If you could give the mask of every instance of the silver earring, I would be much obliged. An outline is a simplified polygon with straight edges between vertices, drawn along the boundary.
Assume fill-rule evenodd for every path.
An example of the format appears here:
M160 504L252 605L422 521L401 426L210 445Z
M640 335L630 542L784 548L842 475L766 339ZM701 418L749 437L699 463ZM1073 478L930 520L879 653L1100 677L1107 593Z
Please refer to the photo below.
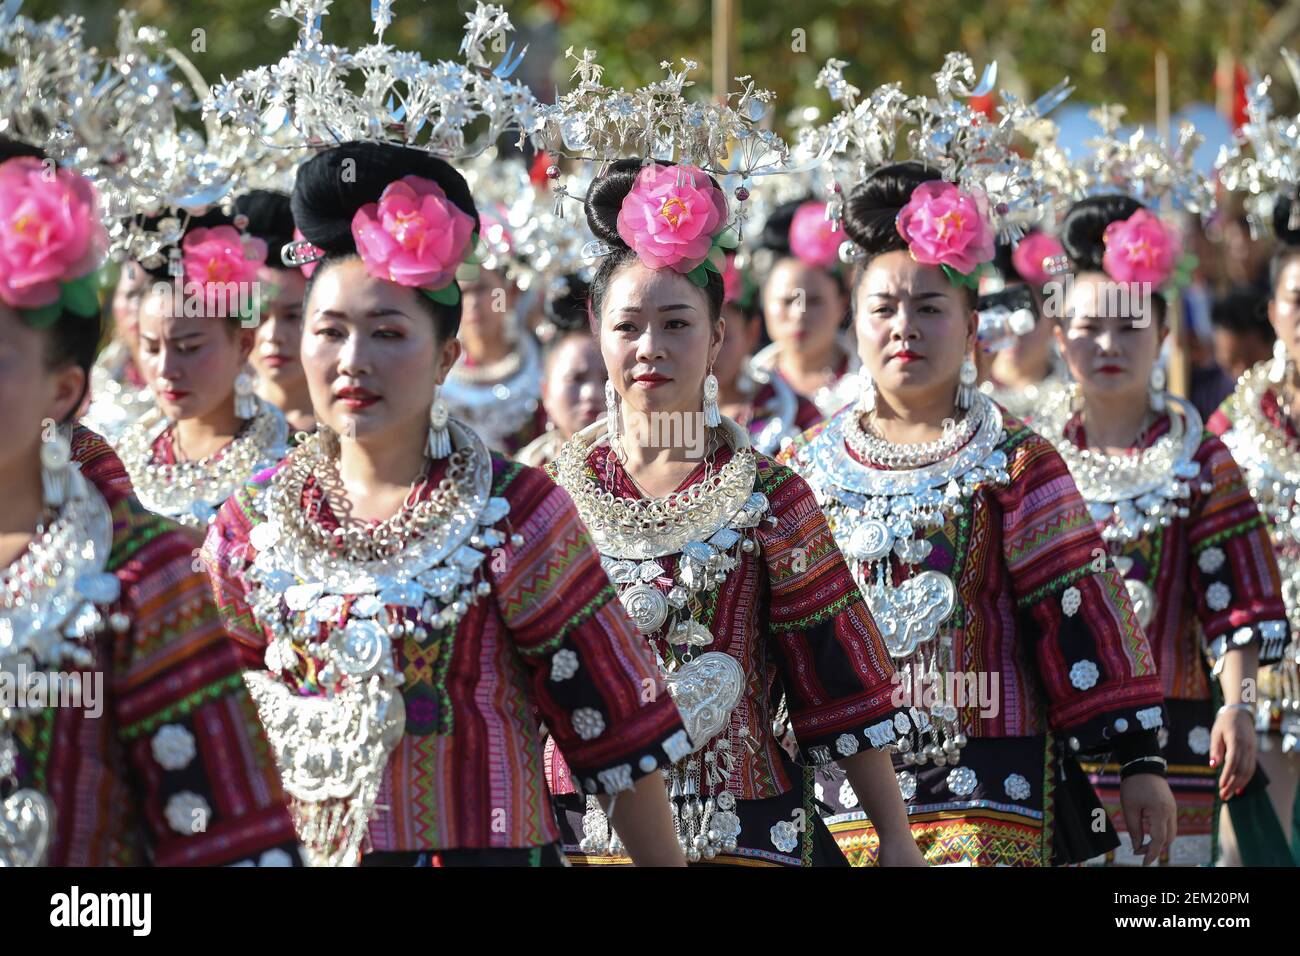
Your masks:
M705 377L703 385L703 413L705 425L712 428L718 427L721 423L721 417L717 400L719 392L719 385L715 375L710 371Z
M611 380L607 380L605 386L606 424L606 429L609 443L612 449L616 449L619 435L617 392Z
M431 459L440 459L451 455L451 442L448 427L450 412L448 404L441 396L439 387L435 385L434 398L430 408L428 436L425 451Z
M956 408L963 410L969 409L974 400L974 389L978 376L978 372L975 364L971 358L967 357L962 364L959 373L959 384L956 396Z
M874 411L876 403L876 390L874 380L864 370L861 374L862 384L857 403L857 410L861 413L869 413Z
M234 410L237 417L246 420L254 418L258 410L258 404L255 392L256 378L246 369L236 376L235 383L235 395Z
M1152 410L1158 413L1164 412L1166 407L1165 392L1167 377L1164 369L1158 362L1151 371L1149 382L1150 404Z
M1282 338L1275 339L1273 351L1273 358L1268 377L1270 382L1274 384L1280 384L1286 381L1288 374L1288 368L1291 364L1285 343ZM1300 208L1299 202L1292 208Z
M71 457L71 444L69 436L63 427L55 426L50 436L43 440L40 455L42 469L41 474L44 502L47 507L60 508L67 499L69 488Z

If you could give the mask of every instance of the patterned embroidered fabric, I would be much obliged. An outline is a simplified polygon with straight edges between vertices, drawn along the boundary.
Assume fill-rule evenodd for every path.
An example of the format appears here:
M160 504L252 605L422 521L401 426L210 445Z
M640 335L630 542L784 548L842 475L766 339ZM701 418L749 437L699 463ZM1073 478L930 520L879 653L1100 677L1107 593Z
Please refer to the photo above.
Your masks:
M406 676L402 691L407 716L403 736L387 762L369 834L375 852L542 846L559 838L543 772L538 713L593 793L599 780L627 784L667 759L662 744L682 731L679 715L613 592L569 497L538 472L493 455L493 495L509 499L511 527L524 541L496 549L488 563L491 597L476 602L450 636L410 617L415 630L396 646L396 666ZM245 647L248 666L261 668L268 637L254 624L246 600L244 570L256 554L248 532L264 519L259 500L276 469L270 469L225 504L205 542L217 600L230 630ZM338 524L315 485L304 492L326 528ZM432 466L423 494L431 494L446 471L446 458Z
M946 574L956 587L956 607L944 627L951 636L955 675L964 690L955 703L969 743L961 750L961 762L917 772L896 757L895 763L920 847L932 862L946 860L949 851L924 822L924 813L936 813L951 826L961 821L977 830L988 809L1005 800L1005 794L980 799L980 786L1001 792L1005 778L1038 779L1042 739L1048 731L1068 742L1071 752L1086 753L1106 749L1118 734L1153 730L1163 722L1161 689L1154 659L1115 569L1095 570L1105 546L1060 456L1049 443L1015 419L1006 416L999 449L1005 454L1010 482L1004 486L983 486L964 499L966 508L925 537L932 549L919 566ZM868 829L860 813L835 801L839 783L818 776L837 814L829 820L843 848L863 834L838 824L855 822ZM1025 853L999 844L991 837L967 841L972 864L990 865ZM1009 764L998 745L1009 738L1035 738L1034 757ZM827 429L828 422L801 436L780 458L801 467L799 455ZM1050 794L1035 791L1037 803L1017 804L1016 813L1051 814ZM925 687L912 689L911 702L923 704ZM902 579L897 557L890 558L895 583Z
M17 726L19 787L34 787L54 802L53 827L46 862L50 865L213 865L246 862L281 865L298 864L297 846L275 768L253 706L242 684L239 649L224 633L203 575L193 570L193 549L174 524L145 511L129 493L122 464L98 435L78 428L73 439L73 458L110 507L114 538L106 570L119 578L121 596L108 612L125 617L124 631L106 630L95 648L91 671L104 673L103 716L92 720L85 708L51 708Z

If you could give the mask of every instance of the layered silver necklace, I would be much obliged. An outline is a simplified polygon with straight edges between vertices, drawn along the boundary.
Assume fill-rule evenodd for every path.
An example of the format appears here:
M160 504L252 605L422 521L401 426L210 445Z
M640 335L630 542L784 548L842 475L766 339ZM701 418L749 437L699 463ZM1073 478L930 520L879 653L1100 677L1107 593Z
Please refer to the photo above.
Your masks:
M744 428L724 417L719 429L733 449L733 456L716 475L670 496L647 499L623 499L606 490L588 474L587 460L591 449L606 432L603 421L588 427L567 442L557 460L557 479L573 499L600 552L603 565L633 621L654 650L668 688L682 716L687 734L664 745L674 762L664 770L680 845L689 860L709 859L735 849L741 826L734 796L726 791L740 747L758 748L746 727L734 727L731 717L745 690L744 669L732 655L710 648L716 638L700 620L710 594L739 566L741 554L755 554L759 545L752 532L765 519L773 522L766 496L754 490L758 467ZM584 822L583 852L618 853L621 845L595 799L589 797ZM671 579L658 560L677 555ZM657 638L672 648L666 657L659 653Z
M1170 525L1176 518L1187 518L1194 486L1206 495L1213 490L1212 482L1195 483L1202 470L1194 458L1203 437L1203 422L1193 405L1172 395L1164 395L1171 427L1148 447L1132 453L1112 455L1099 450L1081 449L1066 435L1067 421L1058 416L1040 422L1041 432L1051 438L1065 462L1104 540L1125 580L1136 614L1145 629L1155 617L1156 601L1154 590L1144 581L1126 577L1133 563L1121 553L1125 546Z
M448 403L453 414L480 433L491 448L503 450L508 439L520 431L536 413L540 400L541 369L540 352L537 344L530 334L520 333L517 349L501 362L482 370L471 369L464 365L463 359L451 369L442 388L442 396Z
M256 554L246 572L250 609L270 637L265 656L267 671L246 673L245 679L267 731L300 835L312 865L355 865L362 850L388 759L405 732L404 677L395 668L393 643L409 635L426 642L434 633L451 634L476 601L492 592L482 568L490 553L508 540L498 527L511 511L507 498L491 497L492 461L480 438L461 421L449 421L457 468L438 490L439 502L407 503L425 517L399 523L407 537L367 559L352 557L321 545L306 529L301 493L307 481L334 469L315 434L299 447L252 503L249 542Z
M1000 447L1004 437L1001 413L988 397L977 391L967 417L944 438L926 446L894 445L878 438L871 443L872 461L865 464L850 454L850 441L861 444L859 411L848 407L835 416L818 436L799 451L793 465L813 489L895 662L905 687L916 687L924 680L941 693L934 707L912 709L912 721L900 714L895 723L898 750L907 764L956 764L968 737L955 704L942 693L954 684L945 677L958 668L951 634L941 632L956 608L956 588L950 577L934 569L920 570L933 548L927 537L964 512L978 489L1008 484L1007 457ZM927 464L900 468L884 467L884 463L923 459ZM894 559L904 575L898 584L893 583Z
M113 523L108 504L74 464L70 469L68 499L52 519L39 525L31 544L4 572L0 584L0 672L14 677L47 669L58 674L59 681L77 681L79 673L62 673L63 668L92 668L95 662L94 639L107 627L123 633L131 623L122 613L107 611L120 597L120 580L105 569L112 546ZM33 788L17 789L0 803L0 867L42 865L53 826L54 807L45 795ZM0 699L0 784L16 788L18 752L14 732L19 721L46 709L44 700L38 706L20 705L16 696L13 702Z
M287 452L288 424L279 409L259 397L256 415L230 443L215 455L200 460L161 464L154 460L153 443L173 423L155 408L142 420L125 431L116 449L131 479L137 498L147 510L170 518L183 525L203 529L214 518L222 503L260 471L280 461Z
M989 381L982 383L980 389L1009 412L1012 416L1028 423L1032 422L1065 399L1068 391L1068 385L1061 373L1059 364L1054 363L1048 374L1042 381L1021 387L1002 386Z

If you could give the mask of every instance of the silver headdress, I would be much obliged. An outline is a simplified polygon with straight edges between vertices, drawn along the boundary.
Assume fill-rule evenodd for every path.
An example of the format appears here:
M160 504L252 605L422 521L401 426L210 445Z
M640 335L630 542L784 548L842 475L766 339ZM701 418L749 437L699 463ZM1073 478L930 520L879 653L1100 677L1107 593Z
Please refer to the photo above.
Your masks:
M1073 92L1065 79L1033 102L1026 102L1003 90L995 119L970 106L969 100L992 92L996 79L996 63L987 66L977 81L972 59L963 53L950 52L934 77L936 96L908 96L897 83L882 85L859 102L860 90L844 78L845 61L829 60L816 80L844 109L826 123L800 133L798 156L827 153L839 187L831 199L832 215L840 215L846 190L882 166L908 158L928 164L965 191L982 190L988 197L993 227L1002 241L1015 241L1036 218L1044 199L1043 188L1035 179L1028 160L1019 154L1016 140L1028 136L1042 118ZM906 139L907 156L899 155L899 138ZM851 245L843 253L855 255Z
M322 147L353 140L389 142L421 148L452 162L480 154L508 131L529 129L537 103L529 88L508 79L523 58L506 39L513 28L503 7L480 3L469 15L461 50L466 62L426 62L418 53L398 50L384 42L384 33L392 20L392 0L377 0L370 6L376 41L353 51L325 42L320 24L333 0L282 0L272 15L291 19L300 25L297 43L274 67L262 66L215 85L203 109L247 135L272 136L288 147ZM500 63L490 64L487 48L505 53Z
M1274 106L1268 92L1272 82L1272 77L1252 75L1246 94L1247 121L1239 130L1236 141L1231 147L1223 146L1216 160L1216 170L1223 187L1232 192L1244 192L1244 204L1252 235L1269 235L1273 230L1273 207L1282 194L1291 198L1288 228L1300 230L1300 204L1295 195L1300 182L1300 116L1275 116ZM1282 49L1281 54L1294 85L1300 91L1300 59L1292 50Z
M1195 150L1203 138L1189 123L1181 123L1172 148L1140 127L1124 138L1118 132L1126 107L1114 104L1101 106L1088 113L1103 129L1102 135L1085 142L1089 154L1073 162L1056 143L1057 130L1054 124L1045 125L1037 138L1038 147L1031 165L1035 176L1055 199L1057 218L1074 202L1088 196L1123 193L1154 209L1168 208L1208 216L1214 209L1214 183L1196 170L1193 160Z

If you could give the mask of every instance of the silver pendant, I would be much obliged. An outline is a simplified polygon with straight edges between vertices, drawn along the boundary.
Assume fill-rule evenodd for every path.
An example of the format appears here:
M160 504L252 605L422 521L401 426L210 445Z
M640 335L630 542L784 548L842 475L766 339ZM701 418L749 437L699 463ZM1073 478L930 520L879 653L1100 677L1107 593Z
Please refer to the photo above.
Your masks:
M52 807L44 795L34 789L19 789L0 804L0 868L39 866L43 864L51 831Z
M892 656L899 658L910 656L920 644L933 639L939 628L953 612L956 599L954 584L945 574L928 569L896 586L874 584L864 590L868 605Z
M692 752L698 752L727 727L732 712L741 698L744 687L744 675L740 664L730 654L714 651L702 655L666 677L667 687L679 710L693 747Z
M697 647L707 646L713 642L713 635L705 626L692 619L677 622L668 635L668 641L674 645Z
M655 586L644 583L640 583L620 593L619 597L631 619L641 633L646 634L654 634L663 626L669 612L667 599Z
M877 560L888 554L893 541L893 534L884 522L873 519L857 524L850 535L844 551L848 557L864 562Z

